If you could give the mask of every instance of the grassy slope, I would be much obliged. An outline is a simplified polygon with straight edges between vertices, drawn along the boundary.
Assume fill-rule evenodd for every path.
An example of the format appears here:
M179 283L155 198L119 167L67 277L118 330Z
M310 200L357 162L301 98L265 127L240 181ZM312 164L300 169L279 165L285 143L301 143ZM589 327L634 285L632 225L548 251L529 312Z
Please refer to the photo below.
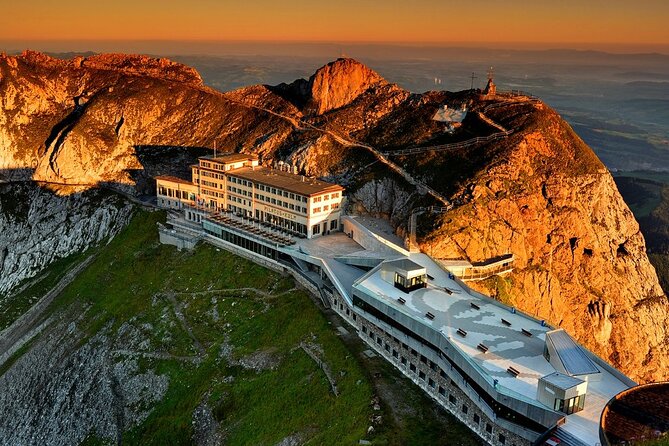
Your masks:
M278 275L247 261L207 245L200 245L192 252L181 252L158 243L155 223L165 218L162 213L139 212L128 227L108 245L100 248L97 259L58 297L51 311L72 307L87 308L82 328L92 335L108 324L118 328L125 322L137 327L150 327L144 331L150 342L149 351L175 356L164 359L140 359L140 367L170 376L170 389L145 422L124 434L123 444L162 445L192 444L192 411L205 399L224 429L227 445L275 444L291 434L299 433L311 444L355 444L365 436L374 409L369 405L374 393L373 382L361 361L359 340L343 344L326 317L303 291L295 289L292 279ZM403 383L400 398L411 407L410 416L401 421L385 415L383 424L371 438L375 444L479 444L467 429L437 411L421 392L388 365L383 376L391 382ZM257 372L232 365L218 354L226 339L234 347L233 356L237 359L254 352L267 351L278 359L275 369ZM301 340L322 346L324 359L334 373L340 396L334 396L323 372L298 346ZM199 365L181 359L198 355L195 343L181 324L174 324L172 297L178 303L193 334L206 350ZM244 287L254 287L269 293L269 297L250 291L234 291ZM93 433L86 444L103 444ZM218 321L212 316L214 310L219 314Z

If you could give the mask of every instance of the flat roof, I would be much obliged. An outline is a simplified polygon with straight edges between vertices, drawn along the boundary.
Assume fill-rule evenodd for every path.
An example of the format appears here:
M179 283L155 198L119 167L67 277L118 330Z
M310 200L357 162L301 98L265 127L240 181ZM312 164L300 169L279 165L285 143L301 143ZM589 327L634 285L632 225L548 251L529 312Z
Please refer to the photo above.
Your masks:
M418 271L426 271L425 267L414 262L407 258L403 258L395 260L389 261L384 263L385 266L391 267L399 270L406 273Z
M540 380L551 384L556 387L563 390L567 390L571 388L575 387L585 382L584 380L557 372L544 376Z
M403 313L443 334L483 373L496 380L500 385L536 402L539 378L558 372L543 356L546 335L552 328L531 317L476 293L461 285L455 280L450 279L447 272L425 254L417 253L410 255L409 259L426 267L428 274L434 278L428 281L428 287L407 293L402 292L383 280L380 273L383 263L358 280L354 286L369 296L389 306L394 310ZM609 398L626 386L608 372L602 372L602 380L589 383L588 395L590 399L586 404L586 410L579 412L579 419L587 419L587 423L597 423L603 406ZM515 367L520 373L516 378L507 372L508 367ZM489 348L485 354L477 347L480 343ZM464 337L457 333L459 327L468 334ZM432 320L425 317L428 311L435 316ZM397 297L403 297L404 304L399 303ZM531 336L523 334L522 329L526 330ZM473 302L478 308L472 307Z
M296 193L302 195L310 196L328 192L343 191L343 187L339 185L304 176L267 168L260 166L255 167L245 167L228 171L225 174L229 176L233 176Z
M225 163L229 163L241 161L252 160L258 160L258 157L255 155L239 153L227 153L219 155L216 156L210 155L199 157L198 159L214 161Z
M546 333L546 340L554 346L556 352L566 371L571 375L582 375L599 373L599 370L587 356L581 347L571 337L567 332L562 329L557 329Z
M180 178L174 176L166 175L162 175L154 177L157 180L161 180L166 181L183 184L189 185L193 186L194 185L191 181Z

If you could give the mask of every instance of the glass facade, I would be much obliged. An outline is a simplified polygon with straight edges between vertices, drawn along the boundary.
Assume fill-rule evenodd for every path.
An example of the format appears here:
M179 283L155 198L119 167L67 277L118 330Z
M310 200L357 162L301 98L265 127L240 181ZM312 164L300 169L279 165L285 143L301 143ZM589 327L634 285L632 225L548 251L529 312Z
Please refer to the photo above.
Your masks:
M556 398L554 405L554 410L562 412L567 414L567 415L583 410L585 402L586 395L578 395L578 396L565 400Z
M422 275L418 276L408 279L402 275L396 272L394 278L394 283L395 287L405 292L409 292L417 289L426 287L427 283L427 279L426 275Z

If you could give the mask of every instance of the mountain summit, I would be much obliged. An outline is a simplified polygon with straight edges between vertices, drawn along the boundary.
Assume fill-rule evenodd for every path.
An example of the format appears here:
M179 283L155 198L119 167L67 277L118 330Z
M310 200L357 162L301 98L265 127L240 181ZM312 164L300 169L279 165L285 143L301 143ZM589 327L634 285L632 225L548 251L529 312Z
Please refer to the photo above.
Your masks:
M131 192L152 192L152 176L162 174L185 175L196 156L212 152L202 147L261 155L265 164L285 161L304 174L325 177L346 186L350 210L390 220L399 235L406 236L409 213L417 207L453 205L448 212L438 215L426 214L418 219L417 243L435 258L481 262L511 253L515 257L512 274L478 282L479 288L507 303L569 331L582 343L638 381L669 379L669 306L646 254L644 238L604 165L559 115L538 99L502 92L489 96L480 91L410 93L384 80L380 75L353 59L339 59L322 67L308 79L275 86L258 85L223 93L204 87L188 69L155 59L104 55L62 62L33 53L0 58L0 174L54 183L94 185L105 184ZM445 111L457 110L461 118L456 122L444 121ZM161 76L160 64L182 75Z
M373 88L387 85L389 83L377 73L356 60L348 58L340 58L318 69L310 78L308 82L308 88L310 95L311 105L318 114L322 114L349 104L362 94Z

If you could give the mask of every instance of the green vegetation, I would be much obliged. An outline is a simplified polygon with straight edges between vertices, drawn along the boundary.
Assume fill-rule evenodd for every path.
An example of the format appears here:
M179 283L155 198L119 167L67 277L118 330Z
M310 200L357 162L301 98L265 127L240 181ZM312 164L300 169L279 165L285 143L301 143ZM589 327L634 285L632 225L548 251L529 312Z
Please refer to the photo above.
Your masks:
M402 388L395 396L410 408L407 416L399 420L390 416L386 405L378 412L373 410L374 383L363 366L362 343L354 335L345 343L336 335L331 322L304 291L296 288L292 279L269 271L255 264L208 245L200 245L193 251L178 251L157 241L156 222L164 219L164 213L138 212L128 227L109 244L100 248L96 259L62 292L49 311L85 308L85 317L78 327L92 336L100 331L132 326L149 340L149 351L161 355L146 355L138 359L141 370L169 376L169 387L163 399L154 407L146 420L123 435L123 444L160 445L192 444L194 410L205 401L222 428L226 444L237 445L274 444L291 435L298 435L302 441L320 445L357 444L359 439L368 438L375 444L479 444L465 427L439 412L421 391L378 357L385 381ZM301 347L301 342L312 346L331 371L339 394L334 394L325 373ZM372 435L366 433L374 413L382 413L384 421ZM96 445L107 443L92 435L83 444ZM267 359L264 366L248 366L258 357ZM132 340L127 340L128 349L133 348Z

